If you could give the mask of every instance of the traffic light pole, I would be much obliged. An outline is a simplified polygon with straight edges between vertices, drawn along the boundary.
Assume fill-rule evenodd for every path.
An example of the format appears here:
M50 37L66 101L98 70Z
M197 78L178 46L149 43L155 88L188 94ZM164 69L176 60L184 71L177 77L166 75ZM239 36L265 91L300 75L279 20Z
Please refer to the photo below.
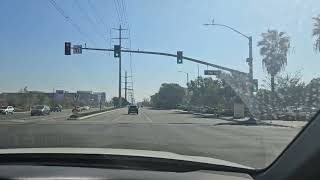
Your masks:
M127 71L125 71L125 99L127 102Z
M121 91L122 91L121 86L121 65L122 57L121 53L119 55L119 85L118 100L118 107L121 107L122 106L122 102ZM112 38L115 39L119 39L120 52L121 52L121 44L122 39L128 39L126 38L122 38L122 32L123 30L127 30L128 29L123 29L120 24L119 29L115 29L114 27L114 30L118 30L119 32L119 38ZM81 48L84 49L86 48Z
M183 56L182 58L185 60L200 64L201 64L212 67L222 70L224 70L233 73L237 73L241 74L248 75L248 73L239 71L234 69L229 68L206 62L207 61L199 60L194 58ZM173 54L160 52L149 51L131 50L122 50L121 48L121 52L131 53L144 54L157 55L173 57L177 58L177 54ZM114 49L95 48L94 48L82 48L82 50L88 50L105 51L114 51Z
M118 99L119 105L117 106L121 107L122 105L121 90L121 55L120 53L119 60L119 92ZM121 32L122 34L121 24L119 27L119 38L120 52L121 50Z
M247 60L249 67L249 77L251 81L252 84L253 82L253 62L252 47L252 36L250 36L248 37L249 41L249 59ZM253 86L252 88L252 93L253 91Z

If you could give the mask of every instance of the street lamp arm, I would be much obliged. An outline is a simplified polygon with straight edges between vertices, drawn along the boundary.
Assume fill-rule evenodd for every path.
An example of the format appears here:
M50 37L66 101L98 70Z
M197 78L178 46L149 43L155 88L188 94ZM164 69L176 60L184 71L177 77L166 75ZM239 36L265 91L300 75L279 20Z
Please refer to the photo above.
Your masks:
M220 26L225 27L239 34L248 39L250 38L250 37L233 28L229 26L223 24L219 24L213 23L215 24L204 24L207 25Z

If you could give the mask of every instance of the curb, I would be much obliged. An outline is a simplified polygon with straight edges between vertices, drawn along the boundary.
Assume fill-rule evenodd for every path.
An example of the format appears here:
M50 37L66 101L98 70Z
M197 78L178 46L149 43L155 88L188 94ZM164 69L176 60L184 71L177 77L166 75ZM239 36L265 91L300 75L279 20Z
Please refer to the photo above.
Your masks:
M107 111L106 111L98 113L85 116L76 118L72 118L70 117L66 119L68 120L80 120L85 119L96 116L110 112L115 111L120 109L111 109L113 110ZM121 109L123 108L119 108Z

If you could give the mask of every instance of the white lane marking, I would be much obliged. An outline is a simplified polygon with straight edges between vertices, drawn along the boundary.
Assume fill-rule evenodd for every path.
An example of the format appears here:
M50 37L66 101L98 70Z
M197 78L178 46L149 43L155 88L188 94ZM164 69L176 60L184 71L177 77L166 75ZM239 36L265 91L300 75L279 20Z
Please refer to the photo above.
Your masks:
M113 123L121 118L122 115L119 115L119 116L113 119L112 120L111 122Z
M147 114L146 116L146 112L145 114L142 110L141 112L148 121L152 123L153 122L149 116Z

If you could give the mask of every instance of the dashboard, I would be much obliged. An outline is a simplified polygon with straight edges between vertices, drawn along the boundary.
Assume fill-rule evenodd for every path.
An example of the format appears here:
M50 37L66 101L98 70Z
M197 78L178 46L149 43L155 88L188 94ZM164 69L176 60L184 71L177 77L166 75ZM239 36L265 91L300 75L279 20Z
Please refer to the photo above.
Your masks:
M252 179L249 175L237 173L229 173L214 171L205 171L183 172L169 172L157 171L135 170L130 170L108 169L98 168L76 167L49 166L27 165L0 165L0 179L103 179L112 180L116 179L119 180L123 179L130 180L128 179L141 180L151 179L158 180L171 180L175 179L180 180L248 180Z

